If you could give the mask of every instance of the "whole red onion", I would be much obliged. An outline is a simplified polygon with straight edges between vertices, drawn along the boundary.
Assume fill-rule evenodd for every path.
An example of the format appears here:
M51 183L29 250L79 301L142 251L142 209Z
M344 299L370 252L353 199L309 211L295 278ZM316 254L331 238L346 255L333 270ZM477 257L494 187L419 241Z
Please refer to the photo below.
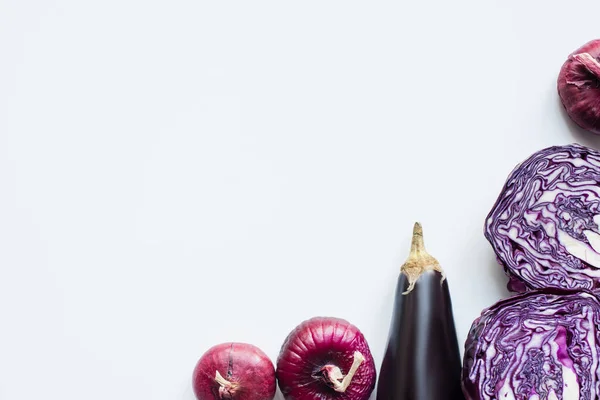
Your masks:
M316 317L303 322L288 335L278 356L276 373L279 386L286 400L367 400L375 387L376 369L367 341L357 327L343 319L327 317Z
M256 346L245 343L235 343L229 342L214 346L205 352L197 363L193 373L193 390L198 400L213 400L220 399L243 400L273 400L276 389L276 382L274 365L265 353Z
M569 117L580 127L595 134L600 134L600 38L589 42L570 54L560 70L557 86L560 99Z

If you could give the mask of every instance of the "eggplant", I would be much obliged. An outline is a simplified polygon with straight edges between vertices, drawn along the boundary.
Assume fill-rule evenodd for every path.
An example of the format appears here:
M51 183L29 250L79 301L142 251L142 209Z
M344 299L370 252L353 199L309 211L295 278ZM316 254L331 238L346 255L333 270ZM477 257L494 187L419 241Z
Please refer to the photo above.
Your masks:
M439 262L425 250L421 225L417 222L414 227L410 255L401 268L396 287L395 301L385 354L380 368L376 400L464 400L461 387L461 360L448 283Z

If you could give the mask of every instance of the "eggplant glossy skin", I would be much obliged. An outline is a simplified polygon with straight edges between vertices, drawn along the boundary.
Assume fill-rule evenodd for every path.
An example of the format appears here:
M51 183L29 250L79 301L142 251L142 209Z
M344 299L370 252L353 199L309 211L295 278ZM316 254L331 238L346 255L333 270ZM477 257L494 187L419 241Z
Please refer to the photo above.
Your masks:
M440 272L432 270L423 272L410 293L403 294L410 285L405 274L401 273L397 284L393 314L386 351L380 371L380 376L377 388L377 400L465 400L461 387L461 360L447 280L441 283L442 277Z

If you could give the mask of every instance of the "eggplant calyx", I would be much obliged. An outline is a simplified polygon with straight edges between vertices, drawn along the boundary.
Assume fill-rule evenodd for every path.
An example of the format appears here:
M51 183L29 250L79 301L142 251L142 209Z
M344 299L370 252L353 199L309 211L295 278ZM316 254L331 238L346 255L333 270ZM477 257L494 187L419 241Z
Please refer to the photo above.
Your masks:
M408 277L409 286L403 294L407 294L411 292L420 276L427 271L438 271L442 276L441 282L445 281L445 274L438 261L426 251L424 244L422 227L420 223L416 222L413 229L413 233L410 253L407 259L401 268L401 273L404 273Z
M220 374L217 369L214 380L220 385L219 390L219 397L222 399L232 399L238 387L238 383L228 381Z
M321 370L328 384L337 392L344 393L350 384L359 367L365 360L364 356L359 351L355 351L353 355L353 362L347 374L344 376L338 366L330 365L325 365Z

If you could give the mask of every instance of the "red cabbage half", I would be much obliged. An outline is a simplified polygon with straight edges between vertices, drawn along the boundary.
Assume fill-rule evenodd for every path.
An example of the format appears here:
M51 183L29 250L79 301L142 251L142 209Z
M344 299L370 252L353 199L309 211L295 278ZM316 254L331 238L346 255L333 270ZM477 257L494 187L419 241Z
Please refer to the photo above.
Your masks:
M600 222L600 151L576 144L545 148L535 153L515 168L510 175L486 221L485 234L510 279L508 286L509 290L520 292L531 289L546 287L596 289L600 288L600 236L598 226Z
M466 400L490 400L494 399L531 400L577 399L586 400L598 399L600 395L600 369L599 365L600 343L600 302L597 296L591 292L560 289L547 289L530 291L499 302L484 311L473 323L465 345L462 382Z

